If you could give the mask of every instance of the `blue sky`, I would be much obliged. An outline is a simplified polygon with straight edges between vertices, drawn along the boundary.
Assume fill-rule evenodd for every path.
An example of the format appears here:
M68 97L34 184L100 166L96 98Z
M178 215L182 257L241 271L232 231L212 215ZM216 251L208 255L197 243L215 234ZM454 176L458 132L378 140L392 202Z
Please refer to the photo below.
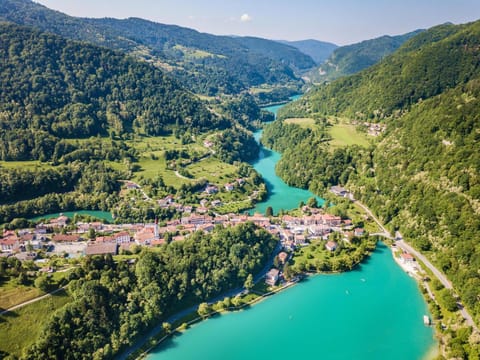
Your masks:
M298 40L311 38L335 43L341 45L353 43L387 34L392 35L402 34L420 28L426 28L446 22L463 23L480 19L480 0L295 0L137 0L35 0L40 3L73 16L94 17L112 17L116 18L139 17L162 23L180 25L215 34L238 35L248 35L274 39Z

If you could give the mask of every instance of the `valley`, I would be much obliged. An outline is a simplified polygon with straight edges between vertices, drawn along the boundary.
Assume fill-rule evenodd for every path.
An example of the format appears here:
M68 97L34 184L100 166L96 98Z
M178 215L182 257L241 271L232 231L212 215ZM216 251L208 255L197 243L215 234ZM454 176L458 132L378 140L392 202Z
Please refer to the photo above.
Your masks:
M320 354L322 358L477 359L480 352L480 275L479 231L480 227L479 109L480 89L480 22L446 23L394 36L382 36L343 47L320 40L276 41L254 36L215 35L185 27L131 17L125 19L73 17L29 0L0 0L0 339L0 359L96 359L135 358L148 349L148 358L193 358L209 337L218 337L218 344L201 350L205 358L309 357ZM245 14L227 24L250 26L260 18ZM359 328L375 329L367 337L359 335ZM402 270L414 269L417 282ZM295 345L265 347L265 342ZM352 336L350 349L340 345ZM311 347L321 337L323 345Z

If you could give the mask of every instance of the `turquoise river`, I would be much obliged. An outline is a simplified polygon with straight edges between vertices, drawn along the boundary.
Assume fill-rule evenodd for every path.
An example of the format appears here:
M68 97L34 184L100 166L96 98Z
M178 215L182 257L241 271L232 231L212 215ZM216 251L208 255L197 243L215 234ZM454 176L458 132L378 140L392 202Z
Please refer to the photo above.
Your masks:
M304 281L245 310L226 314L201 322L185 332L167 340L148 355L148 360L178 360L201 359L215 360L258 359L306 359L339 360L343 359L368 360L380 359L403 360L425 359L435 353L436 346L433 329L423 325L423 316L428 310L415 281L402 270L393 260L390 249L380 243L373 255L353 271L335 275L320 275L309 277ZM262 148L263 156L254 165L267 182L270 195L266 202L255 209L262 212L268 206L272 206L275 211L297 207L299 202L313 196L310 192L289 187L276 176L273 169L280 154Z

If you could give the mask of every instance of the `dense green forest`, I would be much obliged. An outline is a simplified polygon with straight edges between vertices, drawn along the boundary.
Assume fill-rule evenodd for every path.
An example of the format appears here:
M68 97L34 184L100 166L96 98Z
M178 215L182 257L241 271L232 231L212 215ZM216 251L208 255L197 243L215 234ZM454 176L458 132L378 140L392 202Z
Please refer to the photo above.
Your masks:
M0 175L2 179L0 186L0 223L7 223L16 218L29 218L45 214L78 209L109 210L119 201L118 194L120 187L119 179L124 178L125 174L122 174L99 162L93 162L88 163L75 161L67 165L46 169L40 168L32 170L24 169L4 169L0 167Z
M72 39L86 41L132 54L171 72L183 85L197 92L210 95L221 93L236 94L252 86L264 84L295 83L300 84L301 80L295 75L294 71L304 71L315 66L315 62L308 56L291 46L268 40L255 38L241 38L206 34L190 29L172 25L166 25L135 18L121 20L113 19L91 19L71 17L28 0L3 0L0 4L0 19L23 25L31 26Z
M266 128L262 141L284 153L276 171L289 183L308 188L320 194L330 185L341 184L353 191L355 197L366 203L392 231L400 230L405 238L428 256L451 280L462 301L473 314L476 322L480 324L480 309L478 300L480 284L480 259L478 250L480 235L480 117L480 87L479 62L480 22L463 25L444 25L433 28L414 37L395 53L381 63L360 73L320 87L282 113L282 117L312 115L319 120L323 115L348 116L352 119L382 120L388 128L376 144L370 148L348 147L331 149L322 139L324 132L292 127L279 121ZM464 358L468 358L470 349L464 348Z
M407 114L398 120L373 153L375 176L372 180L367 178L352 179L352 188L393 228L398 228L418 248L428 253L441 270L451 279L466 305L474 313L476 322L480 324L480 308L478 300L480 285L480 254L478 250L480 241L480 77L416 106Z
M448 24L435 27L407 41L403 47L380 63L369 68L355 75L345 77L326 85L321 86L312 91L305 97L280 111L279 117L302 116L306 113L315 114L342 115L359 119L381 119L399 113L418 102L439 94L448 89L465 82L479 74L480 66L478 59L480 52L480 21L465 25L454 25Z
M215 145L215 155L224 162L231 163L235 161L250 161L257 158L259 151L259 146L253 137L252 133L246 131L241 128L231 128L218 135Z
M57 36L45 34L14 25L2 24L0 28L1 63L0 68L0 123L1 153L3 159L23 160L37 158L33 153L37 151L51 158L55 150L55 144L59 139L72 138L84 138L97 135L122 136L131 132L149 135L166 134L174 128L187 128L208 129L226 127L227 120L214 115L195 97L179 87L175 82L153 67L109 50L82 43L65 40ZM32 149L29 154L23 148Z
M321 63L319 67L310 71L307 75L313 83L321 83L334 80L344 76L354 74L377 63L387 56L391 54L409 39L421 32L422 29L402 35L396 36L384 36L354 44L340 47L335 49L331 55L325 61Z
M276 172L288 185L304 188L308 188L320 195L331 186L341 183L346 183L352 173L357 172L357 167L362 167L365 156L369 150L358 146L342 147L331 150L328 144L329 137L328 133L320 128L315 130L305 129L293 124L287 124L282 121L277 121L266 126L261 141L266 146L282 153L282 157L276 166Z
M110 256L85 258L82 263L70 276L69 290L74 300L54 313L37 342L29 349L25 358L30 359L110 359L122 349L134 343L145 330L176 312L194 304L211 299L228 290L242 285L249 274L256 274L271 255L277 242L269 233L262 229L257 229L251 222L232 228L217 228L213 234L196 233L181 242L174 242L163 246L154 251L146 249L142 252L134 266L126 262L114 262Z

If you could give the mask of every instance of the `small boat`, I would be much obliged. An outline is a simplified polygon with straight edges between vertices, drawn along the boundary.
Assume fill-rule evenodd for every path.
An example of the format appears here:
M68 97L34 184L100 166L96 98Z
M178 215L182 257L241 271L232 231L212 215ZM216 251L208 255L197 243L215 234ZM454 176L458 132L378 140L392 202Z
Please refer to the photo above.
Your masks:
M431 321L428 315L424 315L423 317L423 321L426 326L430 326L431 325Z

